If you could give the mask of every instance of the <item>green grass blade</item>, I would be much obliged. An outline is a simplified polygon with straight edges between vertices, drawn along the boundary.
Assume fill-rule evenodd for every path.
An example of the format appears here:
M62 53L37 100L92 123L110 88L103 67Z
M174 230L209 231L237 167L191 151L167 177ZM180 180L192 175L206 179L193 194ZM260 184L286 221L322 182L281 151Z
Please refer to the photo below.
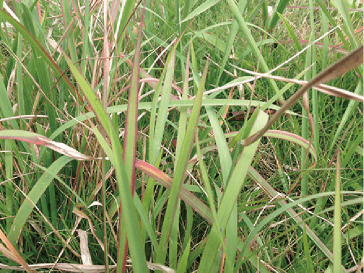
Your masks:
M137 216L137 211L134 205L132 194L130 188L130 184L122 157L122 150L121 145L115 131L111 131L111 140L114 154L115 166L114 164L117 179L117 183L121 200L123 221L124 221L128 240L129 244L129 248L131 256L133 263L133 270L136 272L148 272L145 254L143 240L142 242L141 229L139 224L139 220ZM123 261L119 259L118 264L120 265Z
M244 184L246 175L247 175L250 165L254 157L258 145L258 141L249 146L245 147L238 160L225 191L218 213L218 220L220 228L225 229L238 196L241 188ZM203 254L198 272L211 272L212 262L211 264L211 259L215 259L220 244L219 235L219 230L216 225L214 225L208 239L207 245ZM268 119L268 115L263 112L260 112L252 130L250 134L253 134L263 128Z
M302 49L301 43L299 41L297 36L295 32L289 23L285 18L285 17L280 14L281 13L276 13L282 21L285 27L294 43L297 49L297 51L301 51Z
M181 21L181 23L182 23L186 21L190 20L200 14L207 10L222 0L208 0L202 4L198 7L196 8Z
M306 230L305 226L304 225L303 231L303 235L302 239L304 247L304 256L306 257L307 263L307 272L310 273L314 273L313 265L313 261L312 260L310 251L307 237Z
M184 150L181 152L180 157L176 159L175 168L175 172L171 191L163 224L160 242L158 248L156 261L163 264L166 258L166 246L174 218L177 205L178 201L178 197L184 178L189 158L192 148L194 137L198 122L199 118L205 84L208 68L208 62L207 62L204 70L198 90L196 96L187 128L183 143Z
M277 13L278 13L282 14L284 11L289 2L289 0L280 0L276 5L276 7L273 12L273 14L269 23L269 25L268 29L272 30L277 24L278 22L279 17Z
M64 57L70 69L81 89L85 95L95 115L108 136L110 135L110 120L103 107L101 103L88 83L68 57L64 55Z
M279 200L280 208L274 212L268 217L269 219L265 219L255 227L255 230L247 237L247 242L256 235L259 231L264 225L263 222L266 223L265 221L270 219L270 217L274 217L274 215L278 215L283 212L287 213L298 225L300 227L302 227L302 219L298 215L292 208L292 204L299 204L309 200L312 198L318 198L332 194L331 192L325 192L327 193L322 193L308 196L300 199L301 200L291 202L287 204L286 200ZM260 187L272 198L280 195L256 170L250 167L249 174L250 178L257 182ZM333 263L333 254L328 248L309 227L305 225L307 235L325 255ZM243 249L247 247L246 243Z
M334 272L340 272L342 265L342 253L341 246L342 248L341 239L341 216L342 212L341 203L342 198L341 195L341 167L340 152L338 149L336 166L335 185L335 190L334 213L334 222L333 243L333 247L334 261L333 259Z
M151 149L152 154L151 158L151 162L154 162L160 150L163 137L163 133L165 132L165 125L167 120L168 110L168 106L170 99L171 91L171 87L174 74L175 57L173 53L167 67L167 71L164 82L162 95L161 96L161 100L159 106L158 117L155 126L154 136L152 140Z
M128 101L128 105L126 117L125 137L124 144L124 152L123 157L125 161L125 166L127 173L129 181L131 182L132 192L134 192L135 184L135 162L137 147L136 148L137 142L138 113L139 91L140 69L140 63L141 39L142 41L141 30L141 26L140 28L137 41L136 49L134 57L134 64L132 73L131 78L131 83L129 91Z
M37 203L48 187L53 180L53 176L57 174L63 167L73 159L69 157L62 156L52 164L44 174L40 178L35 185L27 195L18 212L14 219L12 226L8 235L10 242L15 245L15 244L19 238L21 230L22 230L28 218L34 207Z
M190 252L190 248L191 240L189 239L183 251L183 253L180 258L179 261L177 268L177 273L182 273L187 272L187 265L188 259Z

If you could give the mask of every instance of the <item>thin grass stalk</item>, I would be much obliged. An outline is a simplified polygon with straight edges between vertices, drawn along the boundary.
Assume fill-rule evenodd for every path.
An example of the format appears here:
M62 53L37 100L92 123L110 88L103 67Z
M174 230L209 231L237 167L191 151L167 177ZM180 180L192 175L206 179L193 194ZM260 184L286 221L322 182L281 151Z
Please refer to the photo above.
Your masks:
M83 100L73 85L60 68L44 48L30 32L22 25L8 14L2 10L0 8L0 16L5 17L6 21L13 25L16 30L23 35L24 39L28 41L31 45L33 49L35 49L38 53L55 73L56 77L61 77L62 80L66 83L68 88L73 91L73 95L74 93L82 104ZM87 105L86 107L88 111L89 110L90 110Z
M280 0L279 2L278 0L277 6L273 12L272 16L270 20L268 29L271 30L277 25L278 21L279 18L277 13L283 14L284 11L289 2L289 0Z
M219 231L220 229L216 209L214 202L214 195L211 188L210 181L208 177L208 172L205 164L203 160L203 156L201 151L199 142L198 133L196 132L195 136L196 148L198 157L199 165L200 163L201 178L203 183L205 187L204 188L206 191L209 205L213 219L213 222L218 228ZM223 233L221 231L219 234L220 243L223 249L224 253L227 253L227 250L224 241Z
M308 273L314 273L313 264L313 262L311 257L310 248L308 242L308 240L306 232L306 228L307 227L303 226L303 234L302 238L303 244L304 252L307 262L307 269L306 269Z
M300 191L301 196L307 196L309 187L308 183L308 175L305 171L307 168L307 150L302 147L301 150L301 170L302 174L300 178L301 192ZM302 116L303 114L302 123L302 138L308 140L310 135L309 128L309 114L304 104L303 103L302 110ZM309 1L310 13L310 23L311 29L310 42L315 41L315 26L313 21L314 17L312 6L313 6L312 0ZM313 62L315 51L314 46L311 46L306 52L305 67L310 67ZM305 80L309 82L312 78L312 71L308 70L305 74ZM309 97L307 93L305 93L307 100L307 104L309 104ZM311 132L312 135L315 132ZM305 100L305 97L302 99Z
M341 205L341 201L342 197L341 196L341 158L340 149L338 146L337 151L336 173L335 178L335 190L334 213L334 221L333 244L333 250L334 258L333 260L334 272L340 272L342 268L342 256L341 245L342 247L341 240L342 242L341 235L341 228L342 224L341 217L342 210Z
M108 29L109 25L108 21L109 1L104 1L103 15L104 19L103 26L104 26L103 47L102 58L103 56L103 82L102 103L104 111L107 112L107 105L109 85L110 60L109 57L110 56L109 49L109 34ZM108 242L107 219L107 209L106 186L106 181L105 177L107 172L105 168L105 154L102 149L101 155L102 159L101 163L102 181L102 190L103 212L103 220L104 242L104 253L105 271L109 273L109 262L108 258L109 252ZM85 31L84 35L88 40L88 33ZM103 138L107 137L105 131L103 131ZM86 5L88 6L88 1L86 1ZM87 8L85 12L89 9Z
M176 154L176 158L178 158L181 152L182 148L183 140L185 136L187 124L187 107L181 107L180 111L180 115L178 131L177 139ZM191 44L190 46L187 55L187 59L185 71L183 89L182 100L187 100L188 96L189 80L188 82L189 77L190 67L190 60Z
M182 255L180 257L179 262L177 268L177 273L182 273L187 272L187 265L188 259L190 252L191 239L189 238L185 247L183 250Z
M355 34L354 29L350 15L349 16L348 3L345 1L340 0L336 0L332 2L335 4L345 23L342 26L346 34L349 39L352 48L353 47L357 47L358 45L355 39Z
M329 12L327 8L327 4L325 3L321 0L316 0L316 2L320 7L322 12L325 14L332 26L337 26L337 23L333 18ZM341 27L336 29L341 41L343 44L345 48L352 49L354 48L354 46L349 44L350 43L346 40Z
M68 0L62 0L61 5L59 6L61 6L63 21L65 28L66 28L71 25L73 21L71 18L71 8L70 3L72 3ZM76 49L75 47L76 43L73 36L73 27L71 27L70 32L69 30L67 40L68 44L68 48L70 52L71 60L72 58L73 63L76 63L77 59L77 54Z
M323 44L324 44L322 52L322 67L325 68L327 67L328 62L329 44L329 40L328 36L325 36L323 40ZM327 17L323 11L321 9L320 14L321 12L322 24L322 31L323 33L327 33L329 30L329 22Z
M131 192L132 196L134 196L135 190L135 165L137 145L137 136L138 114L139 91L140 69L139 65L140 63L141 46L142 36L142 25L140 25L139 28L137 41L133 64L134 63L131 79L131 83L129 91L128 101L128 105L126 117L125 138L124 142L123 157L126 171L128 178L130 182ZM125 263L126 259L128 244L128 240L126 239L125 247L124 252L123 263ZM142 14L142 22L143 24L145 10Z
M228 59L231 53L234 41L237 34L238 33L239 25L236 19L234 19L231 27L229 33L228 41L227 41L225 50L218 76L217 77L215 84L217 86L219 86L219 82L222 75ZM243 10L246 3L245 1L240 1L238 4L238 6L239 10Z
M85 0L84 2L84 6L85 8L83 16L84 16L84 21L83 19L84 24L82 25L83 29L83 43L81 61L81 71L82 75L86 75L87 63L90 61L87 59L93 56L89 56L89 52L92 52L91 50L89 51L89 46L90 48L89 41L89 37L90 21L91 13L89 9L90 5L90 0ZM104 28L107 24L107 21L104 21Z
M24 115L28 112L25 111L25 96L24 98L23 74L21 65L18 63L16 67L16 75L18 86L17 90L19 101L19 111L20 115ZM22 35L18 33L17 45L17 49L16 56L18 56L18 58L19 62L22 58L23 42ZM23 121L21 121L19 126L23 129L27 129Z
M11 140L5 140L5 150L7 151L5 154L5 175L6 179L10 181L13 177L13 156L12 149ZM5 184L6 190L6 200L6 207L10 215L13 215L14 209L16 209L15 204L14 192L14 188L11 183L7 183ZM9 231L12 223L14 221L10 217L6 219L6 230Z
M339 124L331 141L331 143L329 147L329 151L331 152L337 143L338 138L342 132L352 116L355 110L359 104L359 102L351 100L346 108L343 116ZM354 92L354 93L359 95L363 95L363 82L359 81Z
M319 104L319 100L318 93L317 89L313 88L312 89L312 101L311 99L312 107L312 114L314 122L313 132L310 133L313 134L313 145L317 151L321 151L317 148L319 148L319 140L320 136L319 125L319 110L318 112ZM312 32L310 38L310 42L312 42L316 39L315 36L315 13L313 8L313 4L314 4L312 0L309 1L310 19L310 24ZM316 64L317 63L316 52L316 47L314 43L311 48L311 64ZM311 71L311 75L310 79L315 77L317 73L317 66L313 65Z

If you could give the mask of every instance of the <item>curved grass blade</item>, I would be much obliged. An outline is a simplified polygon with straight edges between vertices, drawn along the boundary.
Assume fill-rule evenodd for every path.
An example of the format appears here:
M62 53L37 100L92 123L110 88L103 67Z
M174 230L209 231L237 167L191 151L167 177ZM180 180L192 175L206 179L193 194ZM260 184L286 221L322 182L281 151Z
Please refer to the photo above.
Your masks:
M213 6L219 2L221 1L219 0L208 0L202 4L198 7L193 10L189 15L184 18L181 22L182 23L191 19L202 13Z
M335 132L335 134L331 141L331 146L330 144L329 150L332 150L338 138L352 114L354 110L358 106L358 102L354 101L351 100L345 110L345 112L341 120L340 121L339 125ZM359 81L359 82L354 92L354 93L358 95L362 95L363 93L363 85L361 81Z
M210 209L199 199L192 193L182 186L179 193L180 198L187 204L193 208L198 214L211 224L213 223L213 218ZM173 182L172 178L171 178L166 174L160 170L153 166L145 162L140 160L136 160L136 168L143 172L158 182L164 187L171 190Z
M251 100L253 101L243 100L239 100L231 99L233 100L225 99L204 99L202 102L202 106L239 106L244 107L253 106L258 107L263 104L261 101ZM79 116L67 122L54 131L50 137L52 140L67 129L73 126L78 123L95 117L94 112L90 112ZM189 107L193 106L194 100L190 99L188 100L171 100L167 106L171 108L177 107L175 108ZM127 105L123 105L113 106L107 108L107 113L110 114L124 112L127 110ZM145 110L150 111L153 107L151 102L142 102L138 104L138 110ZM270 105L265 108L267 109L280 110L280 107L275 105ZM291 111L284 112L293 115L298 115ZM160 107L158 103L156 107Z
M269 70L268 66L265 61L259 50L259 49L247 25L238 8L234 2L233 0L227 0L228 4L229 5L231 10L234 14L234 16L238 22L243 35L245 38L251 50L254 55L259 61L261 70L264 72L268 72ZM279 93L279 89L277 85L274 80L269 80L269 82L275 93ZM283 102L283 96L278 99L282 102ZM285 2L286 0L282 1Z
M58 142L52 140L44 136L31 132L24 131L20 130L0 130L0 139L11 139L20 141L24 141L30 143L47 147L55 151L70 157L77 160L93 160L94 158L88 156L81 153L65 144Z

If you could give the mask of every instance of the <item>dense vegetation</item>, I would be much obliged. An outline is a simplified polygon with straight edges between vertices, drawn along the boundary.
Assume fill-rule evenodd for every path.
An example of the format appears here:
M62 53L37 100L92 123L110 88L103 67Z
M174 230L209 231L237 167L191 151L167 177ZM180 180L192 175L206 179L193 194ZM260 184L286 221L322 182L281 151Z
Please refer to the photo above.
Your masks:
M143 272L149 269L171 272L361 272L363 265L363 46L362 1L264 1L203 0L115 1L4 1L0 0L0 96L0 186L0 253L0 269L5 270L43 270L82 272Z

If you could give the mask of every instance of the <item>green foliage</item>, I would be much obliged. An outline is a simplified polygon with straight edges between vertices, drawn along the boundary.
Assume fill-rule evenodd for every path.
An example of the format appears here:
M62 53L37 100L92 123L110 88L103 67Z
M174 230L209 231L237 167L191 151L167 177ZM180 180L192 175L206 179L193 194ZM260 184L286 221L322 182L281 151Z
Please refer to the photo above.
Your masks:
M362 30L361 10L364 5L358 1L298 1L294 7L287 1L180 0L176 1L63 1L50 5L45 1L0 1L0 130L0 204L1 222L0 269L10 271L21 265L26 270L94 271L145 272L152 269L161 272L313 272L358 270L363 254L362 212L363 208L363 103ZM83 230L87 232L88 242L79 240Z

